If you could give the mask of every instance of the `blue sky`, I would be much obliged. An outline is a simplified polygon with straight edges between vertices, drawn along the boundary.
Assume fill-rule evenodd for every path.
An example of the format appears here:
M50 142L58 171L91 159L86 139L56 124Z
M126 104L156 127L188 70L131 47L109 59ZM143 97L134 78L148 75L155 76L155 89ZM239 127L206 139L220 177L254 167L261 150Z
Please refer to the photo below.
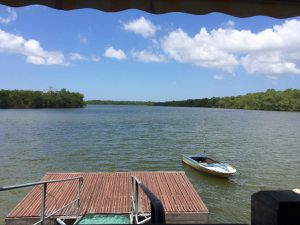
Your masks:
M107 13L90 9L62 11L40 6L17 8L0 7L0 89L18 89L45 90L51 87L58 89L63 88L84 93L86 99L137 100L159 101L234 95L265 90L269 88L280 90L288 88L300 88L300 18L280 19L259 16L248 18L238 18L218 13L203 15L192 15L180 13L170 13L162 15L154 15L136 10L129 10L117 13Z

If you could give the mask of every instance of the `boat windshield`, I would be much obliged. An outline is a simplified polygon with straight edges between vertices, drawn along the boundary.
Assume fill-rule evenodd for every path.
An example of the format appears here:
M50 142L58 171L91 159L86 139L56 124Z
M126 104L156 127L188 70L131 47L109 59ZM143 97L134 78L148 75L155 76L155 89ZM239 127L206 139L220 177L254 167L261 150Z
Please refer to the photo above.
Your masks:
M218 163L220 163L212 159L203 157L192 157L193 160L198 161L196 162L211 164Z

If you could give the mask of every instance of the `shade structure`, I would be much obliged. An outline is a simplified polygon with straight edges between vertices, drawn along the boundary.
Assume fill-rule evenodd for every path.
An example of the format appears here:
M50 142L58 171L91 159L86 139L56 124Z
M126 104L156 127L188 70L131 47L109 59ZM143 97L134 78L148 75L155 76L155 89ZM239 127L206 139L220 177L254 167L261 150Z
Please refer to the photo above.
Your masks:
M286 18L300 15L300 0L0 0L0 4L15 7L26 6L35 4L48 6L56 9L67 10L86 8L92 8L107 12L116 12L128 9L139 9L150 13L157 14L172 12L181 12L193 14L205 14L213 12L219 12L239 17L247 17L259 15L269 16L277 18Z

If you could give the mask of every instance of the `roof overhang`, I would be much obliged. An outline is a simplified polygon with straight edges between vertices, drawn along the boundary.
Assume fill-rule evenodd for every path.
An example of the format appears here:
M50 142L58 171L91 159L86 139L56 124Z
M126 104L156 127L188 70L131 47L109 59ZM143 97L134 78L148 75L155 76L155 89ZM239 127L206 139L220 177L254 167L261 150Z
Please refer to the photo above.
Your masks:
M87 8L92 8L107 12L116 12L128 9L139 9L150 13L157 14L172 12L181 12L193 14L205 14L213 12L219 12L239 17L247 17L259 15L269 16L277 18L286 18L300 15L300 0L0 0L0 4L14 7L18 7L38 4L48 6L56 9L67 10Z

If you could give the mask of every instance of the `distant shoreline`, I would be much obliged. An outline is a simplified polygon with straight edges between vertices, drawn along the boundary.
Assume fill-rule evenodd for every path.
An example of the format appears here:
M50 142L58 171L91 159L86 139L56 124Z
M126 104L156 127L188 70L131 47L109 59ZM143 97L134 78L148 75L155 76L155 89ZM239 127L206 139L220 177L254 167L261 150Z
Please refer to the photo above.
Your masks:
M236 109L256 110L271 111L285 111L300 112L300 90L296 89L289 89L282 91L277 91L273 89L269 89L264 92L251 93L243 95L226 97L219 97L196 99L191 99L179 101L154 102L148 101L124 101L102 100L91 100L85 101L86 104L93 105L130 105L153 106L163 106L186 107L194 107L213 108Z
M123 101L105 100L88 100L84 102L86 103L84 104L91 105L139 105L150 106L154 106L156 102L146 101Z
M49 90L45 92L40 91L18 90L2 90L0 92L0 109L32 109L53 108L57 109L62 108L84 108L87 104L92 105L135 105L148 106L193 107L213 108L236 109L254 110L273 111L283 111L300 112L300 89L287 89L283 91L277 91L273 89L269 89L264 92L251 93L243 95L226 97L217 97L196 99L192 99L177 101L153 102L151 101L125 101L103 100L92 100L84 101L84 95L76 92L70 92L65 89L57 90Z

